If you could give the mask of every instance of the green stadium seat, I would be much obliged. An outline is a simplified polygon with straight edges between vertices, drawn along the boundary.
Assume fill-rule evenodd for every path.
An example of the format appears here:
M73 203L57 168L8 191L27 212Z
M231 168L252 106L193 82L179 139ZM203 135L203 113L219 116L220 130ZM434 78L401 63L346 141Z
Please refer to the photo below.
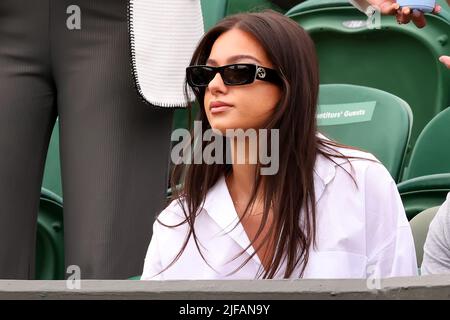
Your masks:
M49 145L46 159L43 180L42 187L52 192L58 196L62 197L61 169L60 163L59 144L59 120L57 119L54 126Z
M399 25L393 16L382 16L380 29L369 29L366 24L367 16L355 8L346 0L309 0L294 7L285 14L308 31L315 43L320 64L320 73L321 83L346 83L366 86L389 92L403 99L410 105L414 115L414 123L410 144L413 145L424 126L444 107L450 105L450 74L443 64L438 61L438 56L450 54L450 9L444 0L438 0L444 9L440 15L427 15L427 27L419 29L411 23L407 25Z
M417 264L420 268L423 258L423 250L428 231L429 226L431 222L439 209L439 205L435 207L429 208L421 212L414 217L410 222L411 229L413 234L416 252L417 260Z
M417 177L433 174L446 173L450 173L450 150L449 146L450 136L450 107L441 112L430 121L423 130L418 138L411 155L409 163L404 174L403 181Z
M61 172L59 150L59 122L57 118L54 126L49 145L45 165L38 216L38 222L36 244L36 279L45 280L64 279L65 275L64 258L63 223L63 204L62 195Z
M37 224L36 247L36 255L35 278L38 280L51 280L64 279L65 272L64 259L63 219L63 212L62 199L57 195L46 189L42 189L41 193Z
M288 10L305 0L230 0L202 0L202 3L205 22L205 26L207 30L214 25L213 20L218 21L217 17L223 18L221 17L243 12L258 12L267 9L274 10L284 14Z
M437 174L418 177L401 182L397 185L406 213L408 220L413 219L416 215L425 210L432 207L441 205L445 200L447 195L450 190L450 173L445 173L441 174Z
M227 0L228 4L227 3L227 8L226 15L236 14L242 12L256 12L261 11L267 9L271 9L279 12L284 14L286 11L301 1L291 0L244 0L246 1L238 0Z
M412 123L411 109L405 101L387 92L372 88L345 84L329 84L320 86L319 96L318 121L319 131L328 137L341 143L356 147L372 153L381 161L391 174L395 181L399 179L404 158L410 135Z
M450 107L440 113L428 123L418 138L411 155L409 164L405 170L404 178L402 182L397 185L409 220L420 212L428 208L442 204L445 201L447 193L450 192L450 150L447 145L450 140Z
M228 0L201 0L201 4L202 12L204 23L205 30L209 30L213 26L226 15L226 11L228 6Z

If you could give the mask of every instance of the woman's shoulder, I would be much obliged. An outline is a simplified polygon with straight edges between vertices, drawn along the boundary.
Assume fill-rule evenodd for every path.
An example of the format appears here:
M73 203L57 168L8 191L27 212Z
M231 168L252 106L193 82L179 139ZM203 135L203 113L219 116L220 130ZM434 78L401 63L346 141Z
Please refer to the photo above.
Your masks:
M177 199L172 199L170 203L158 214L157 219L160 222L171 225L177 224L183 222L185 219L185 215L183 209L183 205L185 210L186 210L186 203L184 199L182 198L175 198Z
M317 133L317 136L321 142L319 147L320 151L330 154L332 159L339 163L348 162L361 161L365 164L369 164L369 162L379 162L375 155L367 151L362 150L354 147L345 145L338 142L330 139L321 133Z
M334 166L332 178L328 179L325 183L329 182L331 190L335 193L332 199L337 202L336 198L342 198L342 193L350 194L355 202L362 204L365 209L366 215L366 219L372 224L376 224L380 223L384 225L390 224L396 228L401 226L407 227L409 225L405 215L401 200L396 183L387 169L373 154L359 150L343 147L337 147L336 150L340 153L339 157L327 161L330 167ZM343 206L347 207L350 203L343 203ZM334 164L331 160L335 160L338 164Z
M324 152L329 155L327 158L336 165L342 165L346 164L357 165L361 167L365 167L374 165L377 166L383 166L380 160L373 154L369 152L349 146L337 146L331 145L326 147L326 149L321 149L322 156Z
M430 230L434 229L434 230L438 229L447 231L445 237L449 244L450 242L450 193L448 193L445 201L439 208L434 218L430 224Z
M391 175L387 169L376 156L369 152L353 148L354 147L338 146L331 146L326 148L325 152L327 155L326 157L323 153L319 154L320 164L332 167L336 173L341 171L345 171L358 181L364 180L365 182L369 182L382 184L387 183L391 183L393 180Z
M181 223L186 221L186 217L190 215L188 203L185 196L181 195L176 198L171 200L171 201L163 211L159 214L157 218L162 222L168 221L172 222ZM217 204L224 195L226 195L226 190L225 176L221 175L213 185L207 192L203 200L197 209L196 217L203 216L203 213L207 213L209 208L217 206Z

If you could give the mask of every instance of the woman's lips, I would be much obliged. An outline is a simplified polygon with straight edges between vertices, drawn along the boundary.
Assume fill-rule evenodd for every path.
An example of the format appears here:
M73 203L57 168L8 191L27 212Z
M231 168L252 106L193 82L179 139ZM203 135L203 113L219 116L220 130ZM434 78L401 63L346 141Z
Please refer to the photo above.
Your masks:
M223 112L228 110L233 107L233 106L221 101L215 101L217 102L212 102L210 105L210 110L211 114L215 114Z
M232 108L233 107L226 105L222 105L224 106L213 107L212 106L210 110L211 114L213 114L220 113L228 110Z

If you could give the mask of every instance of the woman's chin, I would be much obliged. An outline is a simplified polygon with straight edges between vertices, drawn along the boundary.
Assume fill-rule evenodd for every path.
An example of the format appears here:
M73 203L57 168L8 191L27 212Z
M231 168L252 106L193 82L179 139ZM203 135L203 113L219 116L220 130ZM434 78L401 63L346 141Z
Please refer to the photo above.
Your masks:
M213 124L215 125L211 125L212 130L213 128L214 133L219 134L225 136L227 130L234 130L234 128L232 127L221 124Z
M233 134L240 131L245 131L251 128L258 128L253 122L247 123L238 118L234 117L233 118L229 117L223 117L219 119L219 117L213 117L208 118L211 128L218 133L220 133L225 136L228 129L229 130L229 134Z
M225 135L226 131L229 130L235 130L239 128L233 121L222 121L218 119L212 119L214 120L210 122L211 127L215 132L220 133L223 135Z

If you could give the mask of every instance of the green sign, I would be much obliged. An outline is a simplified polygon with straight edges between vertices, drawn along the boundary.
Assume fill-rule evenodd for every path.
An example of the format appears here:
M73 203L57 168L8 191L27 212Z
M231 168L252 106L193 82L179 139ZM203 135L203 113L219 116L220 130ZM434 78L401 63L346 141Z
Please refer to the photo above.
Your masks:
M371 121L376 104L376 101L371 101L367 102L352 103L340 104L333 104L319 105L318 109L317 118L318 126L326 126L335 125L364 122Z

